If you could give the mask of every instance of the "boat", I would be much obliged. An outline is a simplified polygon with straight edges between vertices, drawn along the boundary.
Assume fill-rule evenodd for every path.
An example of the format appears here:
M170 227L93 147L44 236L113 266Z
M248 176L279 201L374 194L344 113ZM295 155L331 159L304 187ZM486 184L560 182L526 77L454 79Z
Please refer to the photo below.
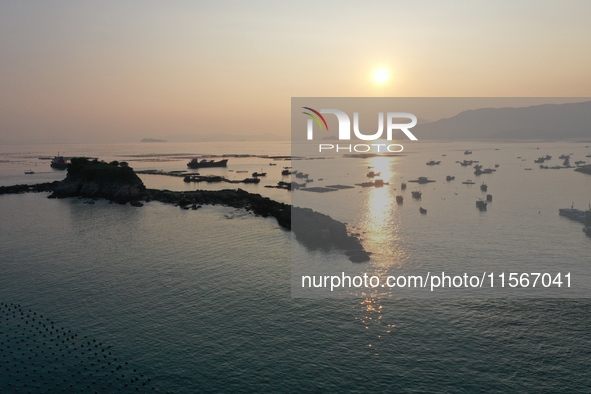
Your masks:
M490 194L487 194L486 198L487 202L492 202L493 198L494 197Z
M475 184L476 183L470 180L468 180L463 182L462 183L462 184L471 185Z
M278 164L274 163L269 163L270 166L275 166Z
M421 214L427 214L427 210L421 207L420 206L419 210Z
M434 180L430 180L426 177L419 177L419 178L415 180L411 180L407 181L410 182L422 184L428 184L426 183L437 182Z
M591 227L585 227L583 230L587 236L591 237Z
M412 197L416 199L421 199L422 195L423 194L419 191L412 191L411 194L412 192Z
M486 211L487 209L487 202L482 200L477 200L476 203L476 207L481 211Z
M524 169L530 171L533 169L531 168L526 168Z
M476 163L479 161L471 160L464 160L462 161L455 161L458 163L462 166L470 166L474 163Z
M450 181L455 180L455 176L448 175L447 177L446 175L446 181Z
M281 175L283 176L287 176L293 173L288 169L284 169L283 171L282 169Z
M60 156L59 153L57 157L56 155L52 160L50 165L51 167L52 168L62 170L67 168L67 162L63 156Z
M252 177L256 178L259 177L263 177L267 175L267 173L265 172L253 172L252 175Z
M260 183L260 179L255 177L253 178L246 178L241 182L245 183L256 184Z
M197 158L192 158L190 162L188 164L187 162L187 167L194 169L199 168L222 167L227 167L227 165L228 159L223 159L218 161L212 160L208 160L204 159L200 160Z
M403 196L399 195L397 196L396 197L396 201L398 204L402 204L403 202Z
M407 186L406 183L401 183L401 190L405 190Z
M440 161L436 161L430 160L430 161L426 163L426 165L430 166L437 165L438 165L442 162Z
M465 153L463 154L467 155L472 154L472 151L471 150L467 150L463 152Z
M373 171L370 171L367 175L367 177L372 178L377 177L375 176L380 176L381 174L381 172L377 172L377 173Z
M486 192L488 188L488 187L484 182L480 187L481 191Z
M30 170L23 172L26 174L34 174L34 171Z
M562 154L564 155L560 155L559 158L559 159L564 160L562 159L566 159L570 157L570 155Z
M246 173L249 171L245 170L238 170L234 172L238 173Z

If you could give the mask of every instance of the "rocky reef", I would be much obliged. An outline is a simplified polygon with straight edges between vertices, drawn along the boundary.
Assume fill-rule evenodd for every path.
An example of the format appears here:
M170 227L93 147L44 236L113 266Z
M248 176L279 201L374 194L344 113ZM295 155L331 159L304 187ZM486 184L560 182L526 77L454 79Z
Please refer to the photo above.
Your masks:
M108 163L96 160L92 160L85 158L73 158L68 165L68 170L66 178L58 183L53 189L53 194L48 197L53 198L59 198L79 196L90 198L105 198L120 203L126 203L132 201L136 201L144 197L146 188L141 180L133 170L124 162L114 162Z
M83 197L88 198L103 198L119 203L128 203L140 207L145 202L156 201L177 206L183 209L191 209L196 210L203 205L220 205L242 209L263 217L274 217L282 228L293 231L298 241L309 248L327 250L334 249L343 250L351 262L362 262L369 261L370 253L366 251L357 236L348 231L346 225L324 214L305 208L300 208L272 200L259 194L250 193L241 189L229 189L214 191L197 190L183 192L153 189L146 189L141 180L126 163L108 163L82 158L74 158L68 166L68 174L63 181L33 185L0 186L0 195L33 192L52 192L49 198Z
M326 215L306 208L292 207L291 205L275 201L257 194L250 193L241 189L233 190L229 189L217 191L211 191L199 190L187 192L178 192L166 190L147 189L145 201L149 202L153 200L168 204L176 205L184 209L197 209L202 205L221 205L244 209L262 217L274 217L281 227L293 231L298 241L311 249L322 249L326 250L335 249L343 250L352 262L364 262L369 260L370 253L365 251L359 239L348 232L346 225Z

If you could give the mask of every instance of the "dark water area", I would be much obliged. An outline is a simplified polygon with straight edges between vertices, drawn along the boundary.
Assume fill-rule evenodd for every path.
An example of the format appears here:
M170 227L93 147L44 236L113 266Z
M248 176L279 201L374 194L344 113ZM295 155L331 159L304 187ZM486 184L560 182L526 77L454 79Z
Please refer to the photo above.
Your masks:
M92 205L78 199L49 200L44 193L0 196L0 385L2 392L363 392L589 392L591 359L590 301L586 299L401 299L372 297L341 299L300 299L290 297L290 273L292 252L333 261L340 255L308 252L272 219L259 218L237 209L207 206L193 212L154 202L138 208L97 201ZM569 231L568 255L587 262L588 245L579 225L553 215L543 219L554 223L538 231ZM263 159L244 159L244 168L261 168ZM578 201L582 205L587 186L574 185ZM420 257L409 242L406 251L409 261ZM566 199L558 192L548 192L551 201ZM181 189L182 180L163 177L162 182L177 182ZM423 157L415 165L425 172ZM8 174L16 164L9 164L2 172ZM513 245L529 245L518 238ZM575 180L586 179L584 174L576 174ZM418 228L408 224L410 232Z

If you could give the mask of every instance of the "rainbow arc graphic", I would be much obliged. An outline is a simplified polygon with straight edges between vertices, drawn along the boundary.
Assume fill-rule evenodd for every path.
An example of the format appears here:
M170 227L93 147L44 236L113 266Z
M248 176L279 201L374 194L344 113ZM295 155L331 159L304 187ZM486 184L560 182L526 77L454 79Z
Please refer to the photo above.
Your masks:
M302 112L302 113L307 115L311 118L318 124L321 129L326 129L328 132L328 126L326 121L324 117L317 111L309 107L301 107L311 112Z

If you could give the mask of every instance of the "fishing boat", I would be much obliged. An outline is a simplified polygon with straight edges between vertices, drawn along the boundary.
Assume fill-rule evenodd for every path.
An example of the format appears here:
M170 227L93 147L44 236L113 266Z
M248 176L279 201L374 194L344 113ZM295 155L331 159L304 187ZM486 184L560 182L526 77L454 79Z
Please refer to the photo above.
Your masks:
M455 176L448 175L447 177L446 175L446 181L450 181L455 180Z
M488 187L484 182L480 187L481 191L486 192L488 188Z
M373 171L370 171L367 175L367 177L372 178L377 177L375 176L380 176L381 174L381 172L377 172L377 173Z
M462 182L462 184L471 185L475 184L476 183L471 180L467 180L467 181Z
M223 159L218 161L212 160L208 160L204 159L200 160L197 158L192 158L190 162L187 163L187 167L194 169L199 168L223 167L227 167L227 165L228 159Z
M59 153L57 157L56 155L52 160L50 165L51 167L52 168L62 170L67 168L67 162L63 156L60 156Z
M397 196L396 197L396 201L398 204L402 204L403 202L403 196L399 195Z
M463 152L465 153L463 154L467 155L472 154L472 151L471 150L467 150Z
M26 174L34 174L34 171L30 170L23 172Z
M256 184L260 183L261 180L259 178L255 177L253 178L247 178L242 181L244 183L252 184Z
M427 162L426 165L430 166L437 165L438 165L442 162L440 161L435 161L431 160Z
M476 203L476 207L481 211L486 211L487 209L487 202L482 200L477 200Z
M416 199L421 199L422 195L423 194L419 191L412 191L411 194L412 192L412 197Z
M406 183L401 183L401 190L405 190L407 186Z
M267 173L265 172L253 172L252 175L252 177L256 178L259 177L263 177L267 175Z
M421 214L427 214L427 210L421 207L420 206L419 210Z

